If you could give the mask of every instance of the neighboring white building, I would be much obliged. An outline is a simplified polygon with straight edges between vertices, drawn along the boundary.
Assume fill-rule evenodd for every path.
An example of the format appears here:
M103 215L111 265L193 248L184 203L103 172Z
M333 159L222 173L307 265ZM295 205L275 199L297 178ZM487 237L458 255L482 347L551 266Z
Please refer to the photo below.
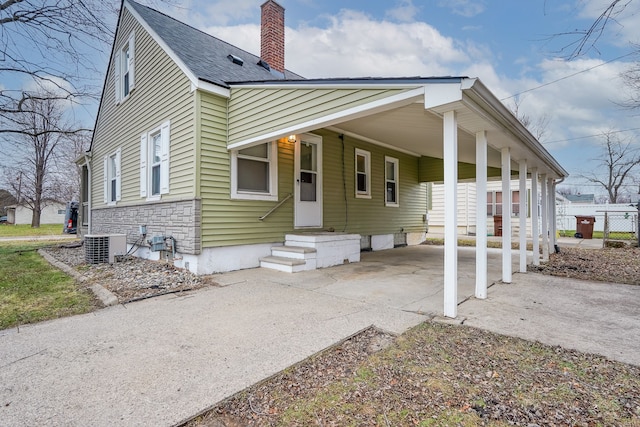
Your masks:
M48 205L42 210L40 224L59 224L63 226L65 215L65 211L66 207L64 203L54 202ZM13 224L31 224L32 218L32 211L29 207L21 205L16 205L8 207L7 214L8 223Z
M488 235L496 235L494 228L494 216L503 215L502 198L502 181L488 181L486 200L478 200L480 196L476 197L476 186L475 182L458 183L458 234L463 235L476 235L476 224L475 215L477 202L486 203ZM432 184L432 209L429 213L429 233L444 233L444 184ZM516 179L511 181L512 199L512 207L510 211L512 236L519 235L519 181ZM530 210L531 200L531 182L527 179L527 213L527 236L531 238L531 214Z

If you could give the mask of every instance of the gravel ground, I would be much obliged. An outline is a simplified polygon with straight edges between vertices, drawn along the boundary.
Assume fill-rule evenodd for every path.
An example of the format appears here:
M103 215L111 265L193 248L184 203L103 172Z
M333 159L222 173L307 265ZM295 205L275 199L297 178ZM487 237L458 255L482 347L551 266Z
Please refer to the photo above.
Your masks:
M85 247L65 247L49 248L45 251L58 260L72 267L80 273L86 284L98 283L117 296L119 304L169 293L184 292L216 284L208 276L197 276L185 270L175 268L167 263L145 260L131 256L124 257L114 264L88 264L85 260Z

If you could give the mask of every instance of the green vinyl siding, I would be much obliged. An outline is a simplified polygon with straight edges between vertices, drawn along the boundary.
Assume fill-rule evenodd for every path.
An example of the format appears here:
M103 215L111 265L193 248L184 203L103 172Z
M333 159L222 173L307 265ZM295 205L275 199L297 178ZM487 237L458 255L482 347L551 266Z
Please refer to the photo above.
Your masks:
M170 120L170 153L169 194L162 194L162 200L182 199L195 196L196 160L194 154L195 131L194 94L190 89L190 81L170 58L125 8L115 41L115 50L119 49L131 33L135 31L135 87L127 99L117 105L115 99L114 60L109 65L92 145L92 202L94 208L103 206L103 158L118 149L122 149L121 162L121 200L117 205L139 204L147 199L140 196L140 135Z
M426 212L426 199L427 185L418 183L418 158L355 139L348 136L344 136L344 149L338 134L328 131L315 132L323 137L324 193L324 227L340 231L365 235L370 235L425 231L423 216ZM371 153L371 198L355 198L355 151L356 147ZM385 177L384 173L385 155L399 159L399 190L398 195L399 207L385 206Z
M419 160L419 178L420 182L442 182L444 179L444 163L443 159L431 157L423 156ZM474 164L462 162L458 162L458 179L461 180L475 179L476 175L476 165ZM501 177L501 168L487 167L487 177ZM512 168L511 175L518 175L518 171Z
M238 142L274 131L320 118L392 96L403 92L408 89L337 89L333 88L321 89L277 88L241 88L232 88L229 104L229 145Z
M285 233L293 231L293 198L287 201L264 221L258 219L278 203L273 201L243 200L232 200L230 196L231 178L231 164L230 153L226 147L226 99L207 93L200 93L200 147L201 153L200 190L202 201L202 247L208 247L277 242L283 241ZM278 150L278 188L280 201L293 191L293 145L285 142L280 142Z
M418 158L345 137L345 171L342 167L342 142L335 132L320 130L312 132L323 137L323 152L324 228L368 235L397 233L403 230L407 232L424 230L423 215L426 211L426 184L418 184ZM226 99L199 91L199 108L202 113L199 126L201 167L200 192L202 200L202 248L246 244L283 242L285 234L297 231L293 227L294 199L289 199L262 222L258 219L279 203L275 201L231 200L230 154L226 147ZM284 200L294 190L294 144L282 140L278 142L278 201ZM372 199L356 199L354 187L354 156L356 146L372 153ZM400 207L385 207L384 155L399 159L399 195ZM343 176L346 178L346 203Z

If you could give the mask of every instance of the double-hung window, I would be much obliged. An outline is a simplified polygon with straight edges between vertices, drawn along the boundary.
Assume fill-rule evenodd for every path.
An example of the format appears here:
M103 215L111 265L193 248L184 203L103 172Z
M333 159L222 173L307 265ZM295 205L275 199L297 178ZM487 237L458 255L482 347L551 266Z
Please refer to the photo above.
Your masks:
M114 204L121 199L121 151L119 147L115 152L104 157L103 168L104 166L104 174L103 178L104 188L104 202L107 204Z
M169 164L170 142L170 120L140 136L140 196L149 199L159 199L162 194L169 193Z
M262 200L277 200L278 195L277 188L277 142L269 142L243 149L231 151L232 161L232 198L239 199Z
M385 205L388 206L399 207L399 161L395 158L385 156Z
M355 196L358 198L371 198L371 157L370 152L356 148L355 151L355 175L356 187Z
M502 191L489 191L487 194L487 216L499 215L503 215ZM509 214L514 217L520 217L520 192L517 190L512 190L512 205ZM525 214L529 217L528 198L525 202L527 207Z
M115 69L115 90L116 104L126 100L135 86L135 34L131 33L125 43L116 51L114 63Z

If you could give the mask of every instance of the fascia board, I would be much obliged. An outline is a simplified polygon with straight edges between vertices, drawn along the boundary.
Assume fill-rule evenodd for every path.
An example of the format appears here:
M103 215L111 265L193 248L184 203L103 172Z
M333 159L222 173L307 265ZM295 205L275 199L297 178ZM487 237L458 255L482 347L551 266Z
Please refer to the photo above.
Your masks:
M192 91L196 90L200 90L227 98L230 98L231 90L218 85L214 84L198 79L195 85L192 81L191 88Z
M462 91L460 82L448 83L426 84L424 87L424 106L426 110L434 109L458 102L462 100Z

